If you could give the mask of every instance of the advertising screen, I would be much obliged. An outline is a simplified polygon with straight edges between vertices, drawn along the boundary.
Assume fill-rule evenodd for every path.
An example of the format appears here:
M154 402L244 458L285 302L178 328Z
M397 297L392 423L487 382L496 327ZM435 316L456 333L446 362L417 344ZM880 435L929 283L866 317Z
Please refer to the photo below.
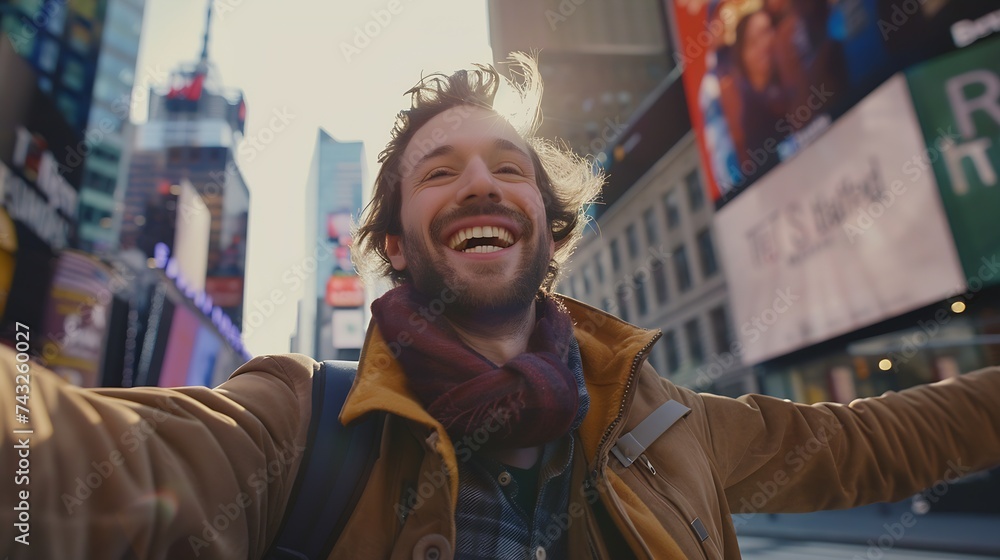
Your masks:
M73 250L66 250L58 258L44 317L44 327L42 331L44 339L42 354L48 367L74 384L86 387L100 386L101 369L112 296L109 287L111 283L111 271L107 266L89 255Z
M328 278L326 289L326 303L331 307L361 307L364 303L364 289L360 279L357 275L351 274L334 274Z
M973 47L938 58L909 70L907 76L917 114L928 150L943 145L948 147L940 157L929 160L938 184L964 271L971 289L1000 283L1000 140L1000 38L995 38Z
M332 346L337 349L344 348L361 348L364 343L365 331L364 316L363 309L341 309L333 310L331 319L332 329Z
M980 40L996 27L988 23L996 19L996 3L937 0L840 0L672 0L678 32L677 60L683 64L688 106L707 177L709 195L720 207L771 169L817 139L832 122L889 76L916 61Z
M194 385L213 386L213 375L218 355L222 347L222 342L211 329L202 325L197 331L189 365L186 385Z
M949 297L964 290L964 281L932 172L919 164L933 156L922 141L904 76L896 75L838 120L822 138L719 211L714 225L726 271L736 329L741 343L744 363L756 363Z
M189 369L198 331L201 325L198 317L183 305L178 305L174 310L159 378L157 385L161 387L173 387L187 385Z

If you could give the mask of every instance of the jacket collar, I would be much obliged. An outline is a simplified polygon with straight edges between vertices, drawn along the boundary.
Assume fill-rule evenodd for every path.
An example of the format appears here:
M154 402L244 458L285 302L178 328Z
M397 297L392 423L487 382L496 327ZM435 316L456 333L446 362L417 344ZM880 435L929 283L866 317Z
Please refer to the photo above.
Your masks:
M590 408L579 429L586 457L592 461L607 430L615 419L624 414L632 399L628 388L652 344L659 338L661 332L636 327L598 309L558 294L573 318L575 335L579 344L585 380L591 401ZM450 474L453 501L457 499L457 461L449 438L442 425L428 413L408 386L406 377L397 358L401 341L386 341L373 322L368 331L356 378L339 418L345 425L371 412L383 411L411 420L438 433L436 449L443 457Z

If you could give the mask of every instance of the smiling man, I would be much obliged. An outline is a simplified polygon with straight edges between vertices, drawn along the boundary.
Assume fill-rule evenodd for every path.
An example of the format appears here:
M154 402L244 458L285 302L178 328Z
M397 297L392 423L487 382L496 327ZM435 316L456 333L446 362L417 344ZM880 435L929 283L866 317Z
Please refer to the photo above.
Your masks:
M533 136L540 87L532 61L521 58L522 86L514 89L491 66L425 78L411 92L411 107L400 113L356 238L355 263L370 281L387 277L395 286L372 304L373 318L353 386L339 415L344 424L375 417L381 424L378 457L356 488L357 501L328 557L337 559L564 558L740 559L732 515L759 512L803 512L900 499L937 483L1000 463L1000 372L995 367L932 385L850 403L805 405L754 394L734 399L690 392L659 376L645 360L659 336L552 291L585 225L583 209L601 184L587 162ZM30 490L8 476L0 490L0 554L14 558L261 558L282 526L309 434L316 362L302 355L254 358L218 388L81 389L63 384L39 366L26 366L4 350L0 354L0 444L8 451L30 446ZM12 408L29 386L32 433L18 434ZM501 87L514 92L527 111L498 110ZM1 472L16 473L25 458L5 451L0 457ZM13 540L30 531L31 547ZM318 488L302 486L297 494L317 494ZM314 527L321 536L336 528Z

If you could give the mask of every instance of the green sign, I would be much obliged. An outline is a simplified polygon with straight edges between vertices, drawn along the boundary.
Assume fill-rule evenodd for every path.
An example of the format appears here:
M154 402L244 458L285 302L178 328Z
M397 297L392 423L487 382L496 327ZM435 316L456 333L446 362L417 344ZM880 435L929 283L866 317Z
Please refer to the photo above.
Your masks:
M917 114L927 146L925 157L915 157L906 173L921 173L933 169L970 290L979 290L983 285L1000 284L1000 40L995 39L938 58L907 71L907 77Z

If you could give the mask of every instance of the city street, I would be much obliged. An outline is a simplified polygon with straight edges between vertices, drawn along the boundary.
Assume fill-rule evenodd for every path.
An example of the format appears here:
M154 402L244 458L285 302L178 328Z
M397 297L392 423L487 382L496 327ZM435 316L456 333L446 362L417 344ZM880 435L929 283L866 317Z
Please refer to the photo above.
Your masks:
M911 509L911 503L908 499L890 504L878 504L846 510L820 512L805 514L754 515L734 518L744 558L825 558L881 560L904 559L971 559L1000 557L1000 515L989 513L931 513L916 516Z
M875 560L983 560L997 557L991 556L958 554L953 552L938 552L909 549L895 549L882 550L868 546L810 541L803 541L746 536L739 539L743 560L772 560L795 559L823 560L827 559L848 560L870 559Z

